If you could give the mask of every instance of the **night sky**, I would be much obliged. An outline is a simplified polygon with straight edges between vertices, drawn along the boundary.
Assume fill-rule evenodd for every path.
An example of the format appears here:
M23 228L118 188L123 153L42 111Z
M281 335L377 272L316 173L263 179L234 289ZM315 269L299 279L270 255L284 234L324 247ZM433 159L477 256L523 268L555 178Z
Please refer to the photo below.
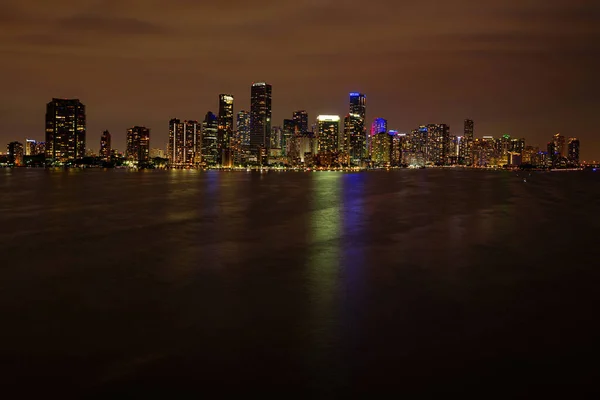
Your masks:
M202 119L207 111L217 112L219 92L235 95L235 111L249 108L250 83L260 80L273 84L273 123L279 125L297 109L306 109L312 122L317 114L346 114L349 91L359 91L367 94L369 123L376 115L389 119L389 128L406 131L425 123L449 123L453 134L461 134L464 118L475 119L475 136L508 134L526 138L529 144L544 146L556 132L581 138L582 160L600 159L600 138L596 122L600 103L600 2L589 0L425 0L413 1L391 0L234 0L222 1L164 0L0 0L0 152L8 141L30 138L43 140L45 105L53 97L79 98L87 107L88 126L87 147L98 151L101 130L111 130L114 146L123 151L126 128L140 124L152 128L151 147L166 147L169 118Z

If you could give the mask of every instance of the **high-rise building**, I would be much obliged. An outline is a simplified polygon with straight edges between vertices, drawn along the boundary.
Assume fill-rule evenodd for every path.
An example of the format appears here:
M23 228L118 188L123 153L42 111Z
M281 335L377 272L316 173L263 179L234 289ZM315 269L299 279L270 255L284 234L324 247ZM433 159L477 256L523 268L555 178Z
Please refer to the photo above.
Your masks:
M383 118L375 118L371 126L371 136L374 136L382 132L386 132L386 134L388 130L387 125L387 120Z
M219 125L218 132L218 155L217 164L227 167L231 167L233 163L233 160L231 148L231 142L233 137L234 125L234 98L232 95L224 94L219 94L219 102L218 121Z
M7 147L8 163L14 166L24 166L24 148L23 143L14 141L16 142L10 142Z
M567 155L566 149L567 150L565 145L566 141L564 136L558 133L553 136L553 140L555 151L556 156L561 157L566 157Z
M46 144L45 142L37 142L36 145L35 155L44 154L45 154Z
M237 113L237 119L236 123L237 127L237 134L239 135L241 143L246 149L249 149L250 143L250 112L242 110Z
M271 128L271 112L272 90L271 85L262 82L252 84L251 90L250 133L250 153L256 159L255 163L262 165L267 165L269 152Z
M568 153L567 157L570 164L573 165L578 166L580 163L580 143L579 139L575 138L569 138L568 143Z
M293 119L295 128L298 132L299 133L306 133L309 131L308 120L308 113L304 110L298 110L293 113Z
M462 145L461 149L459 149L459 158L464 164L469 166L473 164L473 156L474 130L474 121L470 119L465 119L464 123L464 127Z
M358 114L348 114L344 120L344 140L343 149L348 155L350 164L354 166L359 166L365 157L366 139L364 124L364 119Z
M150 136L150 129L142 126L135 126L127 130L127 141L126 158L130 161L140 163L149 162Z
M100 141L100 149L99 153L101 158L105 161L109 161L111 157L111 135L108 130L106 130L102 133Z
M37 154L36 152L37 142L34 140L30 139L26 139L24 152L25 150L25 156L33 156Z
M201 155L202 163L206 166L216 166L218 163L218 123L218 119L216 115L209 111L206 115L202 127L202 140Z
M390 163L391 158L392 144L392 136L387 132L379 132L371 137L372 149L371 159L375 165L384 166Z
M55 98L47 104L46 111L46 162L49 164L61 164L72 162L85 156L86 144L86 119L85 106L77 99L59 99Z
M168 154L169 164L173 166L180 165L184 164L184 152L185 146L184 129L184 125L180 119L174 119L169 120L169 131Z
M449 126L445 124L429 124L427 127L428 140L427 141L427 161L436 165L446 165L448 162L448 157L450 154L450 137Z
M271 141L270 148L272 148L281 149L282 147L283 137L282 128L278 126L276 126L271 128Z
M287 156L290 151L290 145L296 134L300 134L302 132L296 129L298 125L295 119L284 119L283 123L282 132L282 150L283 154ZM308 127L308 123L306 123L306 127Z
M344 151L348 153L349 159L351 165L360 165L364 159L368 156L369 142L369 136L367 132L366 122L367 118L367 96L361 93L355 92L351 92L348 110L348 116L344 120Z
M339 129L340 117L333 115L319 115L317 119L318 129L318 153L320 157L332 157L331 155L338 152L339 138ZM331 165L331 162L323 164Z
M237 113L235 138L232 145L234 164L239 165L245 164L250 145L250 113L243 110Z
M201 141L201 128L199 123L194 120L190 120L182 121L178 119L171 119L169 123L169 135L168 154L169 164L172 166L196 166L200 161L200 156L199 149Z
M351 125L351 131L344 132L346 147L345 151L348 152L351 164L355 165L359 165L364 159L368 157L369 139L366 126L366 95L358 92L351 92L349 95L349 113L351 121L349 121L349 125Z

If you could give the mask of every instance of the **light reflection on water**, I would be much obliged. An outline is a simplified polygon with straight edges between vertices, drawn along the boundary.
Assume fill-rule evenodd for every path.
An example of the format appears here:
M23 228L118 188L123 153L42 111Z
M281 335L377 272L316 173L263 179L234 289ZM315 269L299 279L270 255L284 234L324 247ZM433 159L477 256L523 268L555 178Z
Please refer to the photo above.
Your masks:
M0 271L0 315L4 317L0 361L8 361L16 382L29 382L32 376L44 376L50 364L54 373L84 386L97 380L96 371L152 386L157 375L168 385L177 379L225 388L245 388L266 381L315 390L312 394L328 393L328 386L373 387L400 379L410 386L410 377L457 378L495 372L497 365L512 366L539 359L535 367L546 374L569 373L555 361L592 347L599 333L585 323L596 312L598 269L588 260L598 260L596 204L600 194L598 174L533 174L526 184L514 174L498 172L428 170L360 173L227 173L212 171L80 171L76 172L17 170L0 175L0 241L3 259ZM127 372L109 373L119 365L127 365Z

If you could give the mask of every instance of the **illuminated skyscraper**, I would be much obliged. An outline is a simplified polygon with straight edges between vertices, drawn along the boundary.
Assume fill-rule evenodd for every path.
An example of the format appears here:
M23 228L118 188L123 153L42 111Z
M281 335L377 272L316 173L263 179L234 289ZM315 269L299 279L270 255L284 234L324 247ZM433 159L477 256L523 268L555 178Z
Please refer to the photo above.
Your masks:
M473 165L473 156L474 130L474 121L469 119L465 119L464 124L464 128L463 137L459 151L459 156L460 162L466 165Z
M37 154L36 152L36 148L37 144L35 140L30 139L26 139L24 152L25 150L25 156L32 156Z
M332 115L319 115L317 119L318 129L318 154L323 155L337 152L339 143L339 131L340 117Z
M372 151L371 158L375 165L384 166L390 163L391 158L392 146L392 136L387 132L379 132L371 137Z
M427 127L428 140L427 141L427 161L436 165L446 165L448 162L448 157L450 154L450 137L449 126L445 124L429 124Z
M278 126L276 126L271 128L271 141L270 148L282 149L281 148L283 139L282 128Z
M182 165L184 162L184 151L185 147L184 126L180 119L171 119L169 122L169 133L168 152L168 156L169 164L172 166Z
M142 126L136 126L127 130L127 141L126 158L130 161L140 163L149 162L150 138L150 129Z
M567 150L565 145L566 141L564 136L558 133L554 135L553 140L555 151L556 156L561 157L566 157L567 155Z
M107 161L109 161L111 156L111 134L106 130L102 133L100 141L100 149L99 153L102 160Z
M260 83L254 83L251 88L250 134L250 153L256 159L256 163L263 165L267 165L270 144L271 124L271 106L272 86L261 81Z
M217 164L227 167L231 167L233 162L231 148L231 141L233 137L234 123L234 98L232 95L224 94L219 94L219 109L218 122L219 126L218 131L218 153Z
M300 134L299 129L297 132L297 122L293 119L284 119L283 123L282 134L282 151L284 155L288 155L290 151L290 146L296 134ZM308 127L308 122L305 126Z
M8 163L14 166L24 166L24 145L20 142L10 142L7 147Z
M206 115L205 119L202 125L202 145L201 149L202 157L202 163L207 166L216 166L218 159L218 119L216 115L209 111Z
M308 113L304 110L298 110L300 111L295 111L293 114L293 119L295 127L295 128L298 132L299 133L306 133L309 131L308 122Z
M360 166L362 161L365 157L366 137L364 127L364 120L359 114L348 114L344 120L344 139L343 148L346 153L348 153L350 164L354 166Z
M377 134L382 132L386 132L387 134L387 120L383 118L375 118L371 126L371 136L373 136Z
M367 156L368 142L368 137L366 127L366 97L363 93L353 92L349 94L349 112L344 121L343 149L349 156L350 165L360 165Z
M237 134L239 135L242 146L249 148L250 144L250 113L243 110L237 113L237 119L236 123L237 127Z
M580 143L579 139L575 138L569 138L568 143L568 153L567 157L570 164L573 165L578 166L580 163Z
M77 99L58 99L54 98L46 107L46 162L49 164L57 163L62 164L83 158L85 156L86 142L86 119L85 106Z
M250 113L243 110L237 113L236 122L236 129L232 146L233 157L235 166L245 164L250 144Z

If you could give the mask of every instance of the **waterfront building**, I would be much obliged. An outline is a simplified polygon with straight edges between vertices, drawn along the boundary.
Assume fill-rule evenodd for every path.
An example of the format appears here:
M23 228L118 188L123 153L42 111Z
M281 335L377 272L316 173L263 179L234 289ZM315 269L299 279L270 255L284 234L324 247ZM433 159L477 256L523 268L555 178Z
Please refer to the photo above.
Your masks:
M219 94L219 101L218 124L218 132L217 139L218 149L217 164L218 164L224 167L231 167L233 164L233 158L231 144L233 136L234 122L234 96L227 94Z
M272 86L264 82L260 82L252 84L251 91L250 130L250 149L251 161L256 164L263 165L267 165L270 144L271 124L271 118Z
M126 140L127 144L126 151L126 160L136 163L144 163L149 161L150 137L150 129L143 126L135 126L127 130Z
M103 131L103 132L101 136L100 143L100 150L99 152L100 156L103 161L109 161L111 156L111 135L108 130Z
M84 157L86 148L86 118L85 105L80 102L79 99L60 99L54 98L51 102L47 103L46 110L45 151L47 164L52 165L60 165L73 162Z
M206 115L202 125L201 136L201 161L204 166L212 167L218 165L218 119L216 115L209 111Z
M24 166L24 147L22 143L17 141L9 143L7 147L7 152L8 164L14 166Z

